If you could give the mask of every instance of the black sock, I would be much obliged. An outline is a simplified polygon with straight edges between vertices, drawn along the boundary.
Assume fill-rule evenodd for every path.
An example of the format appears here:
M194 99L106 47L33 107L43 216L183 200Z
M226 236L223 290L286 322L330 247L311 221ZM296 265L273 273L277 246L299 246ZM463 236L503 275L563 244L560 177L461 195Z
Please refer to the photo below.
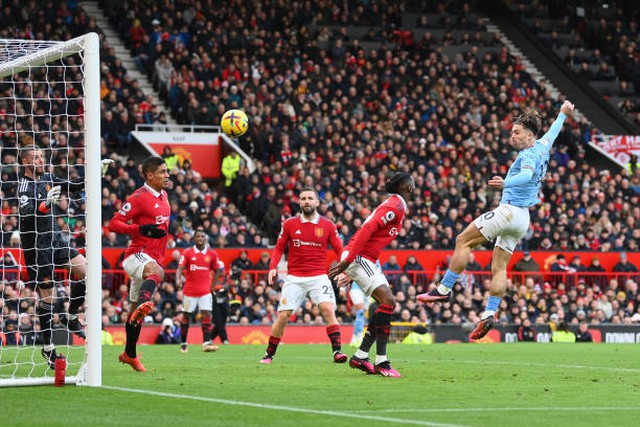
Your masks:
M212 340L212 321L211 317L203 317L201 325L203 336L203 342L213 341Z
M376 311L376 326L375 324L376 332L376 354L379 356L386 356L386 349L390 333L390 325L393 313L393 306L381 304Z
M135 326L131 324L127 321L125 325L126 336L125 353L130 357L134 358L137 356L136 349L138 338L139 338L142 326L140 325Z
M364 334L362 342L359 349L367 353L369 352L373 344L376 340L375 325L376 313L374 313L369 322L369 326L365 334Z
M53 305L52 305L41 300L38 307L38 317L40 324L43 341L45 346L52 344L52 315Z
M138 301L138 305L151 300L155 291L157 286L157 282L152 279L147 279L141 283L140 288L140 295Z
M68 311L70 315L76 315L85 301L86 283L84 279L79 281L71 281L70 302Z
M188 313L183 313L182 319L180 324L181 326L181 343L186 344L187 342L187 337L190 323L190 319L189 318L190 314Z

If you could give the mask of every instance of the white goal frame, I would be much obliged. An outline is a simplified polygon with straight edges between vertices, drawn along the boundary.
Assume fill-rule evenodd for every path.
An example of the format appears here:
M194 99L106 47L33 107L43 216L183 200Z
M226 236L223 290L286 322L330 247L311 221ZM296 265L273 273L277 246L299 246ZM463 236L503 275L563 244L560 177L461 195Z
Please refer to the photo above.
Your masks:
M102 262L101 247L101 220L100 113L100 79L99 56L99 36L93 32L64 42L47 42L46 47L0 63L0 78L8 77L26 70L33 66L40 66L81 52L84 59L84 103L86 178L85 186L86 200L86 249L87 266L86 289L86 328L85 359L76 376L69 376L65 379L67 384L102 386L101 317L102 313L101 300L102 296L101 275ZM0 379L0 386L18 386L54 384L54 377L44 377ZM9 43L19 43L19 40L10 40ZM23 41L32 45L34 41Z

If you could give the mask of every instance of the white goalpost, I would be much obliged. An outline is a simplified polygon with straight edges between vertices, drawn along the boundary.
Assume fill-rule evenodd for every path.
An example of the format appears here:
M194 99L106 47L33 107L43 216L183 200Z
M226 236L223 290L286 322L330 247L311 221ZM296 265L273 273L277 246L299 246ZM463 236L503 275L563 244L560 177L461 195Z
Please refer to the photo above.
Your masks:
M86 341L76 338L75 346L69 332L57 322L68 306L70 278L63 270L56 270L53 279L53 293L58 295L52 311L52 331L56 352L64 355L67 363L65 383L100 387L102 383L101 322L101 300L102 296L100 130L100 99L99 38L96 33L90 33L66 42L0 39L0 154L2 162L2 178L0 192L2 212L1 251L3 258L0 280L0 386L44 385L54 383L55 373L41 353L43 342L37 312L39 300L36 284L27 280L25 260L17 239L26 239L16 225L21 221L18 205L29 202L18 197L18 187L25 185L20 179L20 147L34 144L43 150L46 171L62 179L84 183L84 190L60 198L51 212L69 246L83 252L87 260L86 294L84 307L79 313L84 313ZM12 258L16 265L9 265Z

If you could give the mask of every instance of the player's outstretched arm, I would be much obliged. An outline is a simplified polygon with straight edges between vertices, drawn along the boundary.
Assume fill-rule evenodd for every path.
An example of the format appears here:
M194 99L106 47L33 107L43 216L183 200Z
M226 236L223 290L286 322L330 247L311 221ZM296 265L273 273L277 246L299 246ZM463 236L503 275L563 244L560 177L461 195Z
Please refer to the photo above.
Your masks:
M573 116L574 108L574 104L567 100L562 104L561 108L561 112L567 116L567 117L571 117Z
M574 109L574 104L566 100L562 105L558 116L552 124L549 129L540 140L547 145L549 149L559 134L562 129L566 117L572 117Z

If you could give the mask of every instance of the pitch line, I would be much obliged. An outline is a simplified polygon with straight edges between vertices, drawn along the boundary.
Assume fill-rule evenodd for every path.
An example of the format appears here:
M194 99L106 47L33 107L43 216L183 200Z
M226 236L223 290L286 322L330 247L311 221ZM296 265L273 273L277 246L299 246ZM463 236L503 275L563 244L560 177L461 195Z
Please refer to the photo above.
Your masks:
M640 411L640 407L504 407L494 408L426 408L406 409L354 410L348 412L355 413L383 413L387 412L400 413L453 413L476 412L499 412L514 411L529 412L568 411Z
M449 360L449 362L454 363L479 364L508 365L517 365L522 366L562 368L563 369L577 369L600 370L615 372L640 373L640 369L596 366L582 365L558 364L552 364L529 362L500 361L474 360L462 360L458 361L454 360Z
M113 386L102 386L102 388L107 389L125 392L143 394L162 397L166 397L174 399L182 399L191 400L237 406L241 406L272 410L293 412L328 416L360 419L378 421L399 424L405 424L434 427L466 427L461 425L415 420L410 420L362 414L357 414L348 412L319 410L286 406L274 405L232 400L178 394Z

